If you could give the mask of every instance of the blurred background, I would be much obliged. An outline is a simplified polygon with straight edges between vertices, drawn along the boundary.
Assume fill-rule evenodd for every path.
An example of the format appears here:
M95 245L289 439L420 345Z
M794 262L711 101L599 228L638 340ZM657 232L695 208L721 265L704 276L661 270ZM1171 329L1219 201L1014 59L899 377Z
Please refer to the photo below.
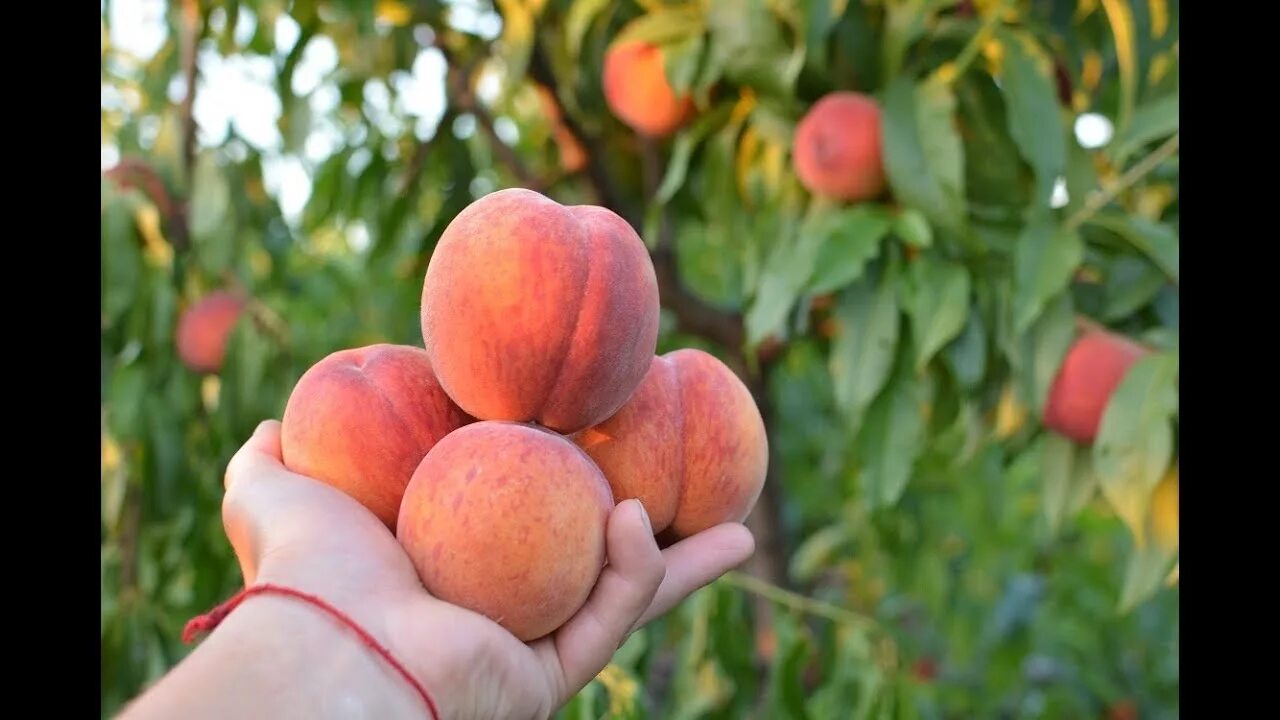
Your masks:
M294 381L314 362L337 349L383 341L419 345L420 284L434 243L455 213L488 191L532 187L563 202L605 204L628 219L651 247L665 305L659 351L698 346L723 357L752 388L771 432L768 490L749 521L759 540L757 557L630 639L606 670L562 711L562 718L1170 718L1179 716L1177 525L1178 173L1178 3L1174 0L724 0L717 2L562 0L266 0L102 1L102 241L102 714L108 716L183 657L182 624L239 589L241 576L220 525L221 478L228 458L262 418L279 418ZM796 124L821 96L840 89L868 94L881 105L886 192L864 202L827 202L806 191L792 164ZM603 94L604 54L620 38L659 47L664 78L695 107L675 132L648 138L620 121ZM1056 381L1066 395L1099 403L1102 421L1086 433L1045 418Z

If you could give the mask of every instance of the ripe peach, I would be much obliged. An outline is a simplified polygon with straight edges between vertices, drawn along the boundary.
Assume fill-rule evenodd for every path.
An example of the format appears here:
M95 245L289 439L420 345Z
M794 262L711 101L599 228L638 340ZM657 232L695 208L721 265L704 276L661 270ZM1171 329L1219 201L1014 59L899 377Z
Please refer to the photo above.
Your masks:
M649 516L654 532L659 534L669 526L676 513L683 473L683 459L681 431L683 421L675 367L663 358L654 356L644 379L623 408L604 422L577 434L573 438L603 471L618 502L639 497Z
M484 615L526 642L555 631L585 604L606 560L606 523L614 504L607 480L585 454L564 437L533 425L484 420L450 433L429 452L413 474L400 509L397 537L411 558L425 587L436 597Z
M487 195L463 210L447 227L432 256L424 280L421 315L424 343L442 385L463 410L480 420L534 421L567 435L599 422L616 412L641 382L656 346L659 310L656 276L644 244L629 225L612 211L596 206L564 206L528 189L507 189Z
M196 372L211 373L221 369L230 335L238 323L246 306L245 299L231 292L219 291L207 295L182 313L177 326L175 336L176 349L180 359L187 367Z
M1068 351L1052 383L1043 414L1044 426L1080 443L1087 444L1094 442L1108 403L1130 367L1148 352L1144 347L1116 333L1096 328L1085 330Z
M602 82L605 100L613 114L633 129L648 136L659 138L669 135L690 119L696 110L688 94L677 97L665 74L662 50L654 44L641 41L627 41L613 45L605 54Z
M827 95L814 104L797 126L794 137L793 164L799 180L811 193L845 201L860 201L873 199L881 194L886 184L882 158L880 107L872 97L852 92L836 92Z
M436 380L426 352L412 346L377 344L334 352L305 371L290 395L282 419L282 452L284 464L292 470L337 487L364 505L394 531L403 493L420 461L438 441L452 431L471 421L446 395Z
M719 359L698 349L680 349L654 359L645 380L623 409L608 421L574 436L608 478L618 502L639 496L649 511L655 533L684 538L723 522L740 522L746 518L762 491L768 465L768 441L763 421L748 388Z

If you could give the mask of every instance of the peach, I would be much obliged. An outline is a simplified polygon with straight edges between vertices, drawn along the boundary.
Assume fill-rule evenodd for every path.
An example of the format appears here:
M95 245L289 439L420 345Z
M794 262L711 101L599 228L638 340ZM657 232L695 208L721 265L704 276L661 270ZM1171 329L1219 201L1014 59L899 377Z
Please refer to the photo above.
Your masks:
M196 372L209 373L218 372L222 367L229 338L239 321L247 303L242 297L227 291L217 291L206 296L185 310L179 319L175 334L175 343L179 358L187 367Z
M564 206L528 189L507 189L490 194L469 205L447 226L430 260L423 284L421 318L424 343L442 386L461 408L477 419L534 422L568 435L605 419L617 411L641 382L656 347L659 311L656 275L644 244L630 226L612 211L596 206Z
M793 164L799 180L811 193L843 201L861 201L873 199L882 193L886 185L882 156L881 111L874 98L854 92L836 92L826 95L814 104L796 127L793 150Z
M563 120L558 103L552 91L543 85L536 85L538 96L544 112L553 128L553 135L559 149L562 169L567 173L575 173L586 167L587 157L585 149Z
M681 430L683 422L680 410L680 393L674 366L663 358L654 356L643 381L623 407L605 422L576 434L573 438L603 471L617 501L639 498L648 514L655 533L662 533L675 517L683 473L683 460Z
M644 381L621 411L607 421L575 435L575 439L604 472L618 502L638 496L649 512L655 533L684 538L723 522L742 522L752 510L764 486L768 462L768 441L763 421L752 396L742 381L717 358L698 349L681 349L653 359Z
M652 43L641 41L626 41L612 45L605 54L602 80L604 97L612 113L635 131L656 138L668 136L690 119L696 111L692 99L688 94L677 97L666 76L661 48Z
M1092 443L1096 436L1108 403L1130 367L1148 352L1144 347L1118 334L1098 328L1091 328L1084 331L1069 349L1053 380L1043 413L1043 422L1046 427L1082 444Z
M397 536L413 563L424 586L433 596L488 617L525 642L542 637L557 629L584 605L606 561L606 525L614 503L607 481L588 457L564 437L534 425L484 420L455 431L436 444L414 472L400 508Z
M394 531L404 491L419 463L431 448L447 434L471 421L446 395L436 379L425 351L415 347L387 344L376 344L334 352L310 367L297 382L287 402L282 421L282 452L284 464L291 470L334 486L356 499Z

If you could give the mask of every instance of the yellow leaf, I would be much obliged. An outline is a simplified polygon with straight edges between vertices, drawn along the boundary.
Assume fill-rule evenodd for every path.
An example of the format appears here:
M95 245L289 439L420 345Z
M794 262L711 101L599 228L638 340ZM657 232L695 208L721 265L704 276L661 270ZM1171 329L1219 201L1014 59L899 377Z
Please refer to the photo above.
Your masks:
M262 279L267 277L270 273L273 265L270 254L260 247L255 246L250 249L248 257L249 266L255 277Z
M1151 515L1152 533L1155 540L1164 550L1175 550L1179 543L1179 487L1178 470L1176 466L1167 473L1153 493L1151 504Z
M993 75L1000 76L1003 66L1004 54L1004 47L1001 41L996 38L992 38L982 45L982 53L988 64L989 72Z
M144 252L145 256L150 263L157 267L168 267L172 262L174 253L171 245L166 241L161 232L159 211L154 204L144 203L139 205L135 213L135 221L145 244Z
M957 68L954 62L948 61L939 66L930 79L932 81L940 84L947 85L951 84L957 76Z
M1153 38L1158 39L1162 38L1168 29L1169 21L1169 17L1167 0L1148 0L1151 23L1151 29Z
M1179 563L1175 563L1173 568L1165 580L1165 585L1171 587L1177 585L1179 580Z
M1074 19L1077 23L1091 15L1097 8L1097 0L1079 0L1077 5Z
M636 700L638 693L638 684L622 669L613 663L609 663L595 678L604 686L609 696L610 716L619 717L629 716L635 712Z
M753 111L756 105L756 96L754 90L749 87L743 87L740 92L740 96L731 113L729 125L736 125L744 121L749 114Z
M1153 58L1149 69L1148 78L1148 84L1154 86L1162 80L1172 65L1172 61L1169 53L1159 53Z
M1097 87L1101 79L1103 66L1101 55L1095 50L1090 50L1084 53L1082 61L1081 81L1081 85L1087 92L1093 92Z
M735 174L740 196L744 198L751 198L748 189L748 174L760 143L760 138L754 127L748 127L742 134L736 159Z
M215 375L206 375L201 382L201 396L204 406L210 413L217 409L219 403L220 389L220 379Z
M410 23L412 16L412 9L404 3L397 0L378 0L375 6L375 18L380 22L399 27Z
M1025 424L1027 417L1027 409L1019 400L1013 387L1010 383L1002 391L996 410L995 432L998 439L1004 440L1016 434Z
M116 441L110 436L104 433L102 437L101 458L103 472L112 472L120 467L122 460L122 452L120 447Z
M1157 221L1174 199L1176 193L1169 183L1157 183L1136 191L1135 208L1135 213L1151 221Z
M1134 22L1131 9L1125 0L1101 0L1111 25L1115 41L1115 49L1120 75L1120 105L1116 133L1124 133L1127 129L1133 107L1136 88L1136 43Z

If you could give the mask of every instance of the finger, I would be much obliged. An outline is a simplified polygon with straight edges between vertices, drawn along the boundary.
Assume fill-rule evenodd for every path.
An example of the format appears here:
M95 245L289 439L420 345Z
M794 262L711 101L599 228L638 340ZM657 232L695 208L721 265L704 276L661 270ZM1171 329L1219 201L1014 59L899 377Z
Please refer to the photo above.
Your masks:
M618 505L611 514L606 532L608 562L584 607L556 633L555 640L560 674L567 694L562 701L578 691L605 667L645 609L649 606L665 574L663 557L655 542L646 511L638 500L629 500Z
M250 476L267 469L283 469L281 442L281 425L278 421L268 420L259 424L250 438L231 458L224 476L224 489L229 489L234 482L243 477Z
M665 613L691 594L747 560L755 550L754 536L743 524L725 523L708 529L681 541L663 551L666 568L665 576L651 603L634 625L633 631Z

